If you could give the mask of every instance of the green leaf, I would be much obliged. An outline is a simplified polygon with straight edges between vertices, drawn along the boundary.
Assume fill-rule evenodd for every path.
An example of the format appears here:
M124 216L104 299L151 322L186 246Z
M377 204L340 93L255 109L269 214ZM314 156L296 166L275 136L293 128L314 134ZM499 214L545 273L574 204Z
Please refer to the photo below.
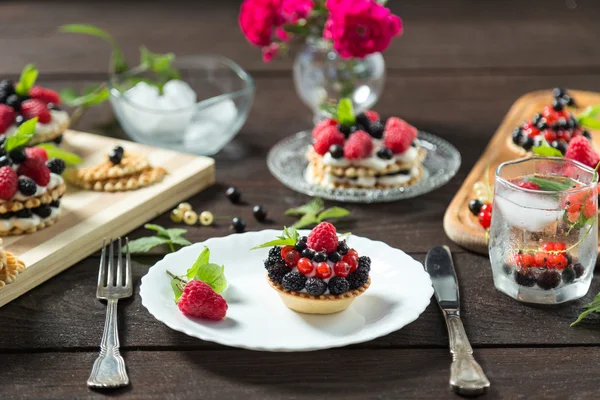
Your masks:
M98 105L103 103L109 98L110 94L108 88L104 84L100 84L92 91L82 95L78 94L74 89L63 89L61 92L61 98L65 104L71 107L89 107Z
M159 236L151 236L149 237L144 237L134 240L130 241L128 245L123 247L123 252L126 252L127 246L130 253L145 253L157 246L169 243L169 239L164 238Z
M51 143L43 143L35 146L45 149L48 155L48 159L54 158L58 158L63 160L67 166L72 167L78 165L84 160L76 154L57 147Z
M182 288L182 283L181 279L173 278L170 283L175 297L175 302L178 302L179 298L181 297L182 293L181 286Z
M326 104L321 104L319 108L332 119L337 120L337 108L334 104L328 103L324 103Z
M600 105L596 105L594 106L589 106L576 116L576 118L579 122L581 119L588 118L596 118L599 114L600 116Z
M277 239L251 248L251 250L254 250L269 247L280 246L295 245L297 241L287 238L289 239Z
M302 216L297 222L292 225L292 227L299 229L309 226L318 224L319 223L319 219L317 218L316 214L312 213L307 213Z
M350 213L350 211L346 209L339 207L332 207L325 210L318 215L318 222L322 222L322 221L327 219L342 218L348 216Z
M174 239L180 237L186 233L187 233L187 230L186 229L174 228L170 228L172 229L167 229L165 230L167 234L170 239Z
M592 302L584 306L585 311L580 314L576 321L573 322L570 326L572 327L580 322L584 319L589 315L593 313L597 313L600 312L600 292L594 299Z
M317 214L324 209L324 202L321 198L316 198L308 203L296 208L292 208L285 211L285 214L291 216L301 216L305 214Z
M203 251L202 251L193 265L187 272L187 278L191 280L192 279L196 276L200 267L204 265L209 263L210 253L210 251L208 247L204 247Z
M208 263L200 266L194 278L195 279L200 280L206 283L217 293L221 293L227 286L227 282L223 272L224 272L224 266L220 266L212 263Z
M600 120L594 118L588 117L579 120L579 124L584 127L592 129L600 129Z
M574 182L571 178L567 178L566 182L561 182L549 180L533 176L527 178L527 181L537 184L541 190L546 191L554 191L558 192L567 190L572 187Z
M9 152L14 149L22 147L27 144L35 132L35 129L38 119L36 116L20 125L16 132L5 140L4 147L5 151Z
M145 224L143 228L157 232L158 235L164 238L169 239L171 238L169 234L167 229L161 226L154 224Z
M192 244L190 241L182 237L176 237L171 239L171 243L182 247L188 246Z
M163 54L155 53L150 52L146 47L142 46L140 49L140 66L152 70L153 72L160 73L175 74L178 72L172 67L172 63L176 56L172 53L167 53Z
M350 126L355 124L355 119L352 102L349 98L342 98L339 102L337 110L337 120L342 124L346 125L350 125Z
M346 239L352 235L352 233L350 232L344 232L346 233L338 234L338 236L339 240L343 240Z
M20 96L24 96L28 95L30 90L34 85L37 79L38 75L38 71L34 64L31 64L26 65L21 74L19 80L15 87L15 92Z
M537 155L543 156L554 157L563 157L563 155L559 150L554 148L545 140L543 140L541 145L539 146L535 146L532 148L532 152Z

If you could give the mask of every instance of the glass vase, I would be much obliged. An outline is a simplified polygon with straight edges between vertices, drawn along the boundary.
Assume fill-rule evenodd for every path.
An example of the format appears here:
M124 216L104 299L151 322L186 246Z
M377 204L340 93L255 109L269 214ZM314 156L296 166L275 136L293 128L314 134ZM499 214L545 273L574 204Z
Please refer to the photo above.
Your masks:
M301 99L314 113L314 122L316 123L325 117L320 107L325 103L347 97L352 100L355 111L359 112L369 109L376 103L382 91L385 79L385 63L381 53L374 53L362 59L344 59L333 49L330 42L322 39L308 38L302 50L298 52L294 64L294 83L298 94Z

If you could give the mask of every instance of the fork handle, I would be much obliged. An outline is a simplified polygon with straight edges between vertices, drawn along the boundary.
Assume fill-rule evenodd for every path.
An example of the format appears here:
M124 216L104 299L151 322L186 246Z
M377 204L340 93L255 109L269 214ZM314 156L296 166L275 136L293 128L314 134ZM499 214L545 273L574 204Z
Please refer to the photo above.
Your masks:
M109 388L125 386L129 384L129 380L126 370L124 360L120 354L119 349L119 342L117 324L117 299L109 299L107 302L107 311L104 329L99 356L94 363L87 385L96 388Z

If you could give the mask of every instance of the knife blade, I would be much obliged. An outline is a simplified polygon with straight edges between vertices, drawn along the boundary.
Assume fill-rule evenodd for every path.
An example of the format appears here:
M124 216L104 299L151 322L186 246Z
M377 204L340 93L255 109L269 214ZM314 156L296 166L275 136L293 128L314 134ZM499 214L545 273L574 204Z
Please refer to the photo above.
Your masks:
M458 394L474 396L484 394L489 387L490 383L479 364L474 360L472 347L469 342L460 317L460 298L457 278L450 250L447 246L440 246L430 250L426 257L425 268L431 277L436 299L443 313L449 333L450 351L453 357L450 374L450 385L452 390Z

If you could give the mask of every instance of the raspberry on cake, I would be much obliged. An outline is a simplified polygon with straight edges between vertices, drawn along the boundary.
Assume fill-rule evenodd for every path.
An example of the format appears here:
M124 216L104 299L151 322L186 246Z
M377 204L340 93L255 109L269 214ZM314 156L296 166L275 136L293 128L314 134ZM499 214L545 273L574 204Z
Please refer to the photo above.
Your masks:
M312 142L306 155L309 162L304 178L310 183L329 188L347 188L382 189L402 187L414 184L422 178L422 162L425 156L425 151L420 145L417 135L417 128L398 118L392 117L385 121L381 119L378 113L370 110L354 115L352 109L352 102L348 99L342 99L334 115L318 123L312 131Z
M33 65L27 65L23 71L18 83L7 79L0 81L0 137L7 137L13 134L23 122L36 118L37 122L33 137L29 140L30 145L46 142L61 142L63 132L69 127L70 121L68 113L60 109L59 105L61 101L60 96L56 91L39 86L33 86L37 77L38 72Z
M284 228L283 235L276 240L254 248L271 247L264 263L267 273L267 279L272 288L276 290L285 305L294 311L311 314L329 314L345 310L356 298L366 291L370 284L371 259L366 256L360 256L355 249L349 249L345 240L339 241L335 227L327 222L322 222L313 229L307 237L301 237L294 228ZM303 249L301 254L295 249Z

